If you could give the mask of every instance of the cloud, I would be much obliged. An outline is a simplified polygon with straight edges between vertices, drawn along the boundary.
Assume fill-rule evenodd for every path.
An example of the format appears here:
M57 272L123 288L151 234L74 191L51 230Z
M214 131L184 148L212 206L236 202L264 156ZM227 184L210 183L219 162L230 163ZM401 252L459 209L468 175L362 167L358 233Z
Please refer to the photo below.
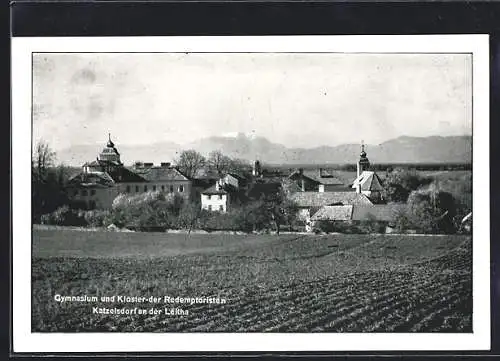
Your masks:
M197 138L233 132L254 132L272 141L294 146L310 147L325 144L331 145L364 140L368 143L376 143L404 134L420 136L431 135L444 135L470 129L471 120L470 59L469 55L447 55L291 54L45 54L34 57L34 125L37 133L51 137L60 145L98 142L111 131L122 144L144 144L165 141L188 143Z

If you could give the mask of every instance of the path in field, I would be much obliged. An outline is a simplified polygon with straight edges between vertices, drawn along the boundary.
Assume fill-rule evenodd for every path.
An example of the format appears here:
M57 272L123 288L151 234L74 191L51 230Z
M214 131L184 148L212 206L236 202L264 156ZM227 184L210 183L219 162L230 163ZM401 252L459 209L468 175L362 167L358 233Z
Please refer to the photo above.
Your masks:
M33 284L33 330L38 331L154 331L289 332L427 332L431 331L470 332L472 323L471 252L471 237L448 236L440 237L363 236L359 235L303 236L292 235L274 236L193 235L187 239L184 235L146 234L141 242L140 234L117 239L113 232L78 238L73 234L41 232L34 237ZM188 316L131 316L91 315L89 304L70 303L61 305L51 300L55 293L66 295L106 295L115 294L149 296L216 296L228 299L225 305L200 304L178 306L190 311ZM105 307L128 307L135 305L109 304ZM131 257L135 249L141 249L139 256ZM66 253L72 257L60 257Z

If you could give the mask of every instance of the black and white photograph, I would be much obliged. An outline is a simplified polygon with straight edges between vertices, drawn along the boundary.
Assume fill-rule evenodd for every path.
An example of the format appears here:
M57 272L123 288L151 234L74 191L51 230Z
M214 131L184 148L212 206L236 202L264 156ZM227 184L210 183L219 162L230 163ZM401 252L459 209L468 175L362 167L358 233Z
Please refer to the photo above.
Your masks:
M384 51L328 47L326 51L298 50L244 50L244 38L236 51L216 46L165 51L83 50L38 50L30 52L31 199L29 261L30 333L35 334L202 334L265 334L386 335L403 334L431 336L477 334L476 257L489 260L489 254L476 254L475 242L487 242L472 230L481 209L473 208L479 187L473 187L474 158L476 122L475 56L472 50Z

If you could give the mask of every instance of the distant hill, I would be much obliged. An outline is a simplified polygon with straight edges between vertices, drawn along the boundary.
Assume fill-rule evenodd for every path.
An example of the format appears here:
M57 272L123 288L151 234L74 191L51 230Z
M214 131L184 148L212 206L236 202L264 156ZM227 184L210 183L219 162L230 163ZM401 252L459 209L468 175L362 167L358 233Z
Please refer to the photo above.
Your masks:
M274 164L334 164L355 163L359 156L360 144L344 144L336 146L320 146L313 148L289 148L281 144L273 143L263 137L253 137L241 134L234 136L221 136L204 138L185 145L181 145L171 142L166 142L138 146L116 145L122 156L122 161L126 164L131 164L137 160L158 164L162 162L172 162L183 149L194 149L206 155L213 150L220 150L229 157L245 159L251 161L258 159L263 163ZM376 145L366 144L366 151L371 163L467 163L472 161L472 136L445 136L416 137L402 136ZM87 161L95 159L103 146L76 145L62 151L57 152L58 161L71 165L80 165Z

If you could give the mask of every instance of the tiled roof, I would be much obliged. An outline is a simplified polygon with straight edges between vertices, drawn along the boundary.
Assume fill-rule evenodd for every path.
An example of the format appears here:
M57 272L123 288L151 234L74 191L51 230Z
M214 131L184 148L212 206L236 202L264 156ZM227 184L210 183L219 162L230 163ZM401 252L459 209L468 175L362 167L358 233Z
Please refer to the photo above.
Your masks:
M405 204L388 204L386 205L357 206L353 210L352 219L357 221L370 220L387 221L389 222L394 221L397 215L405 210L406 206Z
M142 177L146 180L150 182L169 181L188 181L189 179L177 169L172 167L147 167L149 168L133 169L134 172Z
M321 207L327 205L371 205L372 203L366 196L360 193L352 192L297 192L290 195L290 199L296 203L300 207Z
M132 171L124 167L115 167L111 170L110 170L109 174L113 179L115 182L120 183L137 183L146 182L146 179L145 179L139 175Z
M227 173L227 175L229 175L235 178L240 181L242 181L246 179L242 176L238 174L231 172Z
M344 206L324 206L319 209L310 219L314 221L320 220L341 221L346 221L351 220L353 209L353 205L348 205Z
M356 188L359 183L362 191L379 191L383 190L381 181L379 177L375 172L371 171L363 171L359 177L355 179L353 183L352 188Z
M317 170L303 170L302 172L303 176L317 183L327 185L342 185L344 184L342 180L336 177L334 171L321 170ZM289 177L293 179L297 179L300 178L300 172L295 170ZM320 176L320 172L322 176Z
M200 193L202 194L209 195L226 194L228 194L228 192L224 189L221 187L218 189L217 190L216 185L214 185Z
M80 172L68 181L68 186L86 187L93 186L99 186L110 187L114 185L114 181L108 173L102 172L91 172L87 173L83 172Z

